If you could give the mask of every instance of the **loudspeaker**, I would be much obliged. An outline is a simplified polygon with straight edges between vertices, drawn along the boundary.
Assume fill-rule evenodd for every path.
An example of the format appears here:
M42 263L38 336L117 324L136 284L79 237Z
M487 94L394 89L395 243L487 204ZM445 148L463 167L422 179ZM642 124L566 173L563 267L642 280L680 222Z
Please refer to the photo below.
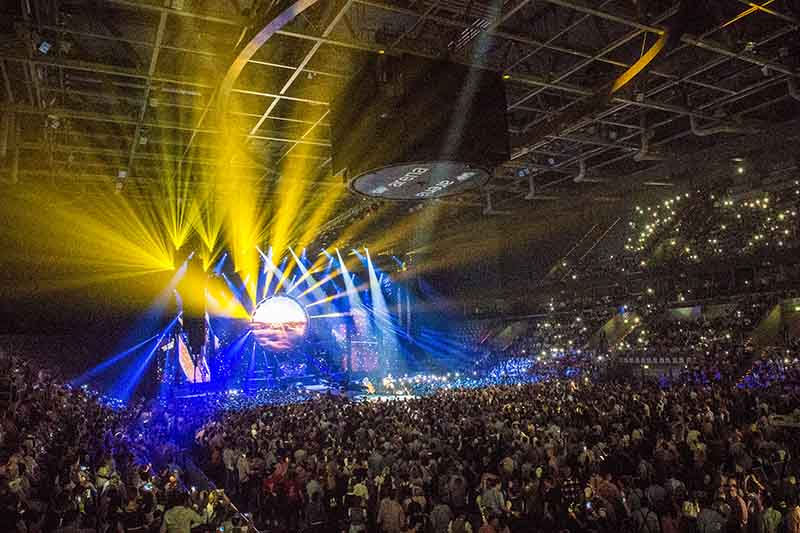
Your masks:
M183 320L183 329L187 337L188 346L192 354L196 355L200 354L206 340L206 325L205 318L201 316L188 316L184 315Z
M354 191L388 199L421 199L451 195L482 184L489 179L493 168L509 159L509 148L505 88L499 73L448 62L405 55L398 56L378 55L371 57L331 107L332 166L334 173L342 173Z

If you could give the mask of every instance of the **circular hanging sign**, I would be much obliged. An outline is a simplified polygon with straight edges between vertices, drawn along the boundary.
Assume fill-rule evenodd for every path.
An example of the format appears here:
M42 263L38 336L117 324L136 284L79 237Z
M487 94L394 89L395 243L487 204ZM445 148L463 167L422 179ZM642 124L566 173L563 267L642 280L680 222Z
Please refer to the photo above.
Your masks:
M490 179L489 173L483 169L466 163L449 161L404 163L385 167L359 175L350 182L350 186L353 191L370 197L389 200L425 200L453 196L483 185Z

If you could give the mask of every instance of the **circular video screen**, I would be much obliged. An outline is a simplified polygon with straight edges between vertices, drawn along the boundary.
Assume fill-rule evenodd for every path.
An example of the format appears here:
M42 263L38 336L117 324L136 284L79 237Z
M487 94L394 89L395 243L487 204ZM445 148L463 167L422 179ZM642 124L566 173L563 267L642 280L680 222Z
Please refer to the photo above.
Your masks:
M456 195L485 184L490 178L489 173L482 169L466 163L451 161L433 161L429 162L406 163L393 165L371 171L356 177L351 181L350 186L355 192L372 197L387 200L426 200Z
M308 326L308 316L302 305L292 298L285 296L273 296L262 301L256 308L251 319L251 331L259 345L266 349L276 351L288 351L297 346L304 339Z

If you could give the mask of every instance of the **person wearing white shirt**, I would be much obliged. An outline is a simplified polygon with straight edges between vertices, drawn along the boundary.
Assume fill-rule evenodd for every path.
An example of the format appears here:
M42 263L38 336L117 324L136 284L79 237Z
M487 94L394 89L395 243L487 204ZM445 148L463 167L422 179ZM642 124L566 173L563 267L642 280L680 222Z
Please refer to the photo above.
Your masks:
M236 464L238 475L238 479L240 487L244 490L246 486L250 479L251 470L250 465L245 453L241 453L238 458Z
M226 489L231 490L235 487L236 481L236 451L229 446L226 446L223 451L223 462L225 466L226 474Z

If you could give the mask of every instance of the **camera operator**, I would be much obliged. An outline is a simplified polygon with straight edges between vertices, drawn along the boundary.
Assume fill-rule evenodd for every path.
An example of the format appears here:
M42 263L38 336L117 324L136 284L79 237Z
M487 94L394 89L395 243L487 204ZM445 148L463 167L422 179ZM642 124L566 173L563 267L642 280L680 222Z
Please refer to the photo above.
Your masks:
M226 531L230 530L232 517L236 514L236 511L227 495L223 489L209 491L208 500L203 512L206 522L209 526L210 530L215 530L220 527L224 527Z

